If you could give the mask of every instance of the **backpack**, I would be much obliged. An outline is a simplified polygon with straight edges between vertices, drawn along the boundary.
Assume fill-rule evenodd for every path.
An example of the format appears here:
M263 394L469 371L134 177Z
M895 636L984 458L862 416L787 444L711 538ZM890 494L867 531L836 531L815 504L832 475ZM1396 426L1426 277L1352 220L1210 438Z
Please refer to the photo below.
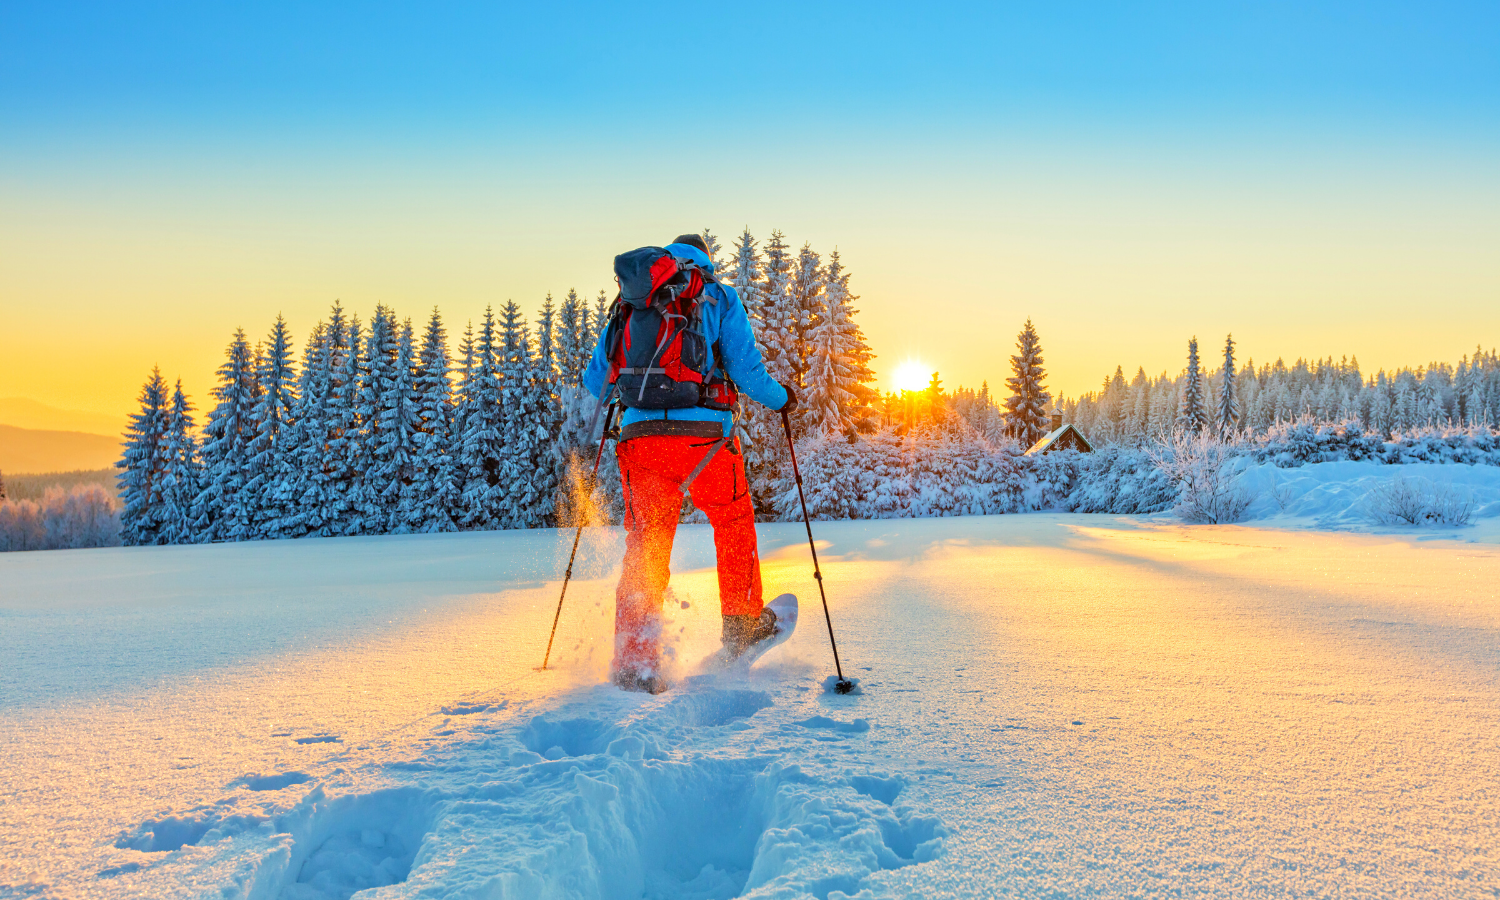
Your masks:
M625 407L656 410L702 407L718 410L733 410L738 398L737 390L717 363L721 356L715 344L712 355L701 325L701 304L718 302L711 296L705 297L705 287L716 279L691 260L675 257L661 247L643 247L615 257L615 273L621 289L611 308L605 335L605 348L610 364L609 381Z

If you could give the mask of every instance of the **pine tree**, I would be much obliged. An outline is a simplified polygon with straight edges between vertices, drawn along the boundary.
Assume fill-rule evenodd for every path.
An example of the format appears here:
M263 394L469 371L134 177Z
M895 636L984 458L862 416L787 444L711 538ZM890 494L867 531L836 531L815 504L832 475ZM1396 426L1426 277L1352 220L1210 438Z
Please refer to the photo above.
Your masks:
M326 530L329 535L357 535L363 533L362 501L363 473L366 465L364 423L360 416L360 399L364 339L359 316L351 316L347 327L346 345L338 356L328 402L330 427L327 445L327 482L328 512L326 516Z
M798 363L797 354L800 335L798 328L799 313L793 293L793 263L781 231L774 231L765 249L764 280L760 287L763 300L759 311L761 341L766 353L766 368L771 377L780 382L797 386Z
M1195 336L1189 342L1188 362L1178 421L1178 428L1190 434L1199 434L1207 424L1197 340Z
M361 426L360 440L352 446L358 454L351 460L351 471L358 475L354 502L357 528L349 533L380 534L388 531L399 495L400 485L397 479L401 463L397 458L404 436L387 432L392 425L390 404L397 376L398 328L393 311L382 305L377 307L371 321L361 368L361 380L357 404L357 416Z
M542 526L551 515L557 483L557 470L553 446L557 425L550 392L551 380L542 375L539 361L532 353L531 338L523 316L514 301L508 301L503 311L499 344L503 422L500 460L501 528L528 528Z
M192 414L194 408L185 396L180 377L176 383L167 420L164 441L164 466L162 482L163 509L161 519L161 543L184 544L196 542L192 515L194 503L202 488L202 472L198 457L198 446L193 434L194 420Z
M849 305L854 298L848 290L849 273L843 269L837 250L831 253L826 271L826 288L822 294L823 308L809 337L809 371L805 378L805 419L810 429L831 434L873 430L873 423L869 408L875 392L870 386L874 376L868 365L873 356L853 318L855 311Z
M801 388L807 387L806 374L809 367L811 354L809 344L812 331L819 323L823 309L825 274L820 255L812 250L810 243L804 243L798 255L791 285L794 312L792 341L791 346L794 384Z
M763 271L761 255L756 246L756 242L747 227L741 235L729 264L730 268L719 273L726 282L735 288L752 323L757 326L762 325L761 312L763 301L761 290ZM759 338L760 328L756 330Z
M213 393L217 403L206 424L201 454L204 469L203 488L194 505L194 529L202 542L239 541L253 537L250 498L245 490L251 447L256 433L253 413L258 395L251 349L242 329L238 329L226 352L227 361L218 369L219 383Z
M340 477L344 461L335 452L339 415L334 402L345 391L342 383L349 346L348 326L341 307L336 303L331 310L329 322L317 324L310 336L303 356L291 446L283 456L284 464L277 482L282 516L278 531L287 537L325 536L339 532Z
M1217 428L1219 436L1222 440L1230 440L1239 431L1240 405L1236 392L1236 375L1234 355L1234 342L1230 334L1226 339L1217 410Z
M1048 414L1047 406L1052 397L1044 385L1045 373L1038 336L1029 317L1017 339L1018 353L1011 357L1012 376L1006 382L1011 394L1005 401L1007 423L1011 432L1023 446L1030 447L1047 432Z
M415 436L416 452L413 485L418 489L406 523L412 529L428 533L450 532L458 529L454 516L459 507L459 490L455 472L453 418L453 403L446 335L439 312L435 307L425 332L414 384L418 423Z
M273 538L282 536L280 527L283 511L278 494L278 480L284 472L284 456L289 448L296 397L294 388L295 368L291 360L290 336L284 318L279 314L257 363L257 377L260 394L252 415L256 431L249 450L250 458L244 489L250 506L251 536L258 538Z
M575 290L570 289L563 301L557 316L556 329L556 363L562 383L570 387L579 386L592 353L593 346L590 340L589 312L586 305L578 296Z
M461 527L471 529L491 529L503 527L504 487L501 482L500 465L503 452L504 415L497 362L496 332L493 310L487 308L463 385L463 429L457 467L463 478Z
M166 520L164 481L167 476L166 441L168 418L166 387L158 369L153 367L153 372L143 386L140 396L141 411L132 415L125 435L122 456L114 465L122 471L116 476L124 505L121 514L121 540L126 545L154 545L166 542L163 533Z
M400 327L391 383L382 400L379 439L376 458L380 467L374 474L374 481L382 486L380 507L385 517L381 529L383 533L410 533L422 530L419 514L421 495L430 488L417 482L418 454L419 406L415 386L414 336L411 321L407 318Z
M699 235L703 238L707 250L706 253L711 263L717 272L721 261L718 255L722 252L722 247L718 239L711 232L706 226Z

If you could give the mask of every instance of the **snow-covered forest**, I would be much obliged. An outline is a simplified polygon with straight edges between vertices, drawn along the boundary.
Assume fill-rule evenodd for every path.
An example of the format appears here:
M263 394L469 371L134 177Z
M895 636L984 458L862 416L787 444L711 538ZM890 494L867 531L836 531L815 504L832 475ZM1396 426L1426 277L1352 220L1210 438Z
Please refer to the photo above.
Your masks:
M1128 380L1121 366L1105 379L1100 390L1060 404L1067 417L1097 443L1143 444L1183 426L1191 430L1209 428L1220 434L1266 435L1278 426L1293 422L1351 423L1386 438L1427 429L1451 427L1489 429L1500 423L1500 355L1481 347L1455 364L1440 362L1365 376L1356 358L1299 360L1289 366L1281 359L1257 367L1253 359L1236 367L1232 335L1212 370L1201 364L1196 337L1189 342L1186 367L1178 375L1149 377L1142 366Z
M126 544L162 544L300 537L539 527L572 521L573 509L591 508L580 478L598 438L597 402L580 387L582 372L608 317L609 297L602 291L591 302L570 289L560 302L548 295L532 324L513 300L466 327L454 352L441 313L435 309L420 328L382 305L366 323L338 306L311 331L299 361L287 323L278 317L265 339L254 345L242 329L232 337L201 435L190 399L155 372L146 383L119 462ZM856 323L848 272L835 250L825 258L806 244L796 252L777 231L761 246L747 230L727 252L706 230L704 236L723 280L736 286L758 331L772 378L798 386L797 434L855 434L876 429L870 351ZM752 478L772 481L785 463L779 415L748 407L742 417Z
M1052 510L1146 514L1173 506L1182 490L1159 451L1184 434L1223 444L1228 457L1276 458L1279 465L1328 459L1500 462L1500 355L1480 349L1458 361L1365 376L1355 359L1237 366L1232 336L1211 369L1190 339L1182 373L1127 378L1119 367L1098 392L1054 401L1048 389L1041 337L1028 319L1017 338L1003 397L988 387L945 389L937 372L926 390L882 394L873 386L872 353L857 323L849 275L836 250L824 257L807 244L795 251L778 231L761 245L746 229L728 249L703 232L722 279L737 288L752 318L772 377L795 386L802 401L793 425L813 516L824 519L914 517ZM382 305L365 321L337 305L313 328L298 359L288 324L279 318L257 344L239 330L232 339L201 431L190 399L154 371L142 391L121 461L122 537L126 544L166 544L325 536L545 527L588 519L618 521L621 503L609 453L596 484L586 478L600 434L596 402L578 383L611 303L603 291L590 300L570 289L559 301L549 295L531 322L513 300L465 327L454 349L438 309L418 325ZM800 513L779 414L746 403L740 419L756 507L763 519L792 519ZM1024 451L1047 432L1054 405L1102 452L1027 456Z

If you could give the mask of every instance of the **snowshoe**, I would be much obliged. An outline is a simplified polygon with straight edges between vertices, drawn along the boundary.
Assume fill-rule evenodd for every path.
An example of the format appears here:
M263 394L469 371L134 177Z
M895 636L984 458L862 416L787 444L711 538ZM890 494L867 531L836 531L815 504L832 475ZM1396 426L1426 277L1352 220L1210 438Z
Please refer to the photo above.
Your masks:
M795 629L798 609L797 598L791 594L782 594L766 605L759 616L724 616L723 646L705 661L702 668L708 670L733 668L745 671L766 652L787 640Z

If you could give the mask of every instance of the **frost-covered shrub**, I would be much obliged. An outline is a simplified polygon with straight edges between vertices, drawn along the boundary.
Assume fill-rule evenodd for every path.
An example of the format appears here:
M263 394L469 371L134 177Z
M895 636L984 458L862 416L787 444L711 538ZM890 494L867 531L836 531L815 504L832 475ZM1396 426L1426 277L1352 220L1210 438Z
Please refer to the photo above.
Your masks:
M1333 424L1302 421L1274 426L1258 439L1254 459L1286 469L1319 462L1370 460L1386 464L1423 463L1500 465L1500 433L1481 427L1456 427L1426 428L1398 434L1388 442L1353 421Z
M1371 518L1379 524L1398 525L1439 525L1456 526L1469 524L1473 513L1473 499L1449 485L1440 485L1423 478L1407 478L1401 474L1392 478L1380 480L1365 497L1365 506Z
M1423 429L1397 435L1383 447L1382 461L1388 464L1429 463L1481 465L1500 466L1500 434L1487 429L1445 427Z
M1311 463L1349 460L1354 461L1380 458L1385 443L1376 435L1365 432L1358 423L1348 422L1334 424L1303 421L1274 425L1259 440L1260 446L1254 455L1257 462L1264 463L1268 462L1280 468L1292 468Z
M120 518L111 493L97 485L83 485L67 490L49 489L41 501L16 501L0 502L0 551L58 549L116 546L120 545Z
M1107 447L1093 454L1065 454L1076 457L1076 480L1060 507L1066 511L1087 513L1148 514L1162 511L1170 507L1178 500L1179 486L1168 474L1159 469L1147 454L1139 450L1116 445Z
M1174 512L1188 522L1212 524L1232 523L1241 520L1255 497L1240 484L1238 459L1242 453L1236 445L1221 441L1206 433L1193 436L1179 432L1169 442L1153 446L1146 451L1155 466L1179 487L1179 493Z

